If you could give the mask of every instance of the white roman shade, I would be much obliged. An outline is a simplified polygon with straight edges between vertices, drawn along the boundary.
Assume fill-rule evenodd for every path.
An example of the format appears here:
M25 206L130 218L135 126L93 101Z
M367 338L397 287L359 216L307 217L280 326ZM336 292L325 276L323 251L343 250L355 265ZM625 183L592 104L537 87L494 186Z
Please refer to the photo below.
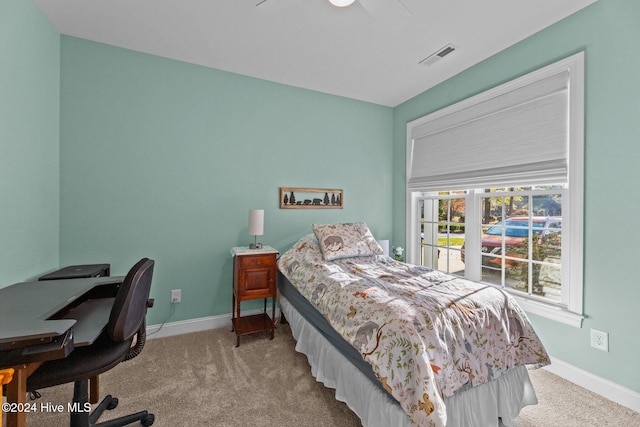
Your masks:
M430 191L475 188L533 183L568 183L571 86L572 69L570 65L554 64L547 67L411 122L407 127L407 190Z

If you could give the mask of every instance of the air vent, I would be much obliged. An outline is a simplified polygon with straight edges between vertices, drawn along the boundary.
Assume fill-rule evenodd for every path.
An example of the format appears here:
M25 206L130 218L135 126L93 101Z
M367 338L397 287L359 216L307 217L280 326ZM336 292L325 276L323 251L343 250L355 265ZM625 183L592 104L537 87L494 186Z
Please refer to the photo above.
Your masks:
M451 44L448 44L434 53L419 62L420 65L424 65L426 66L431 65L436 62L458 49L457 47Z

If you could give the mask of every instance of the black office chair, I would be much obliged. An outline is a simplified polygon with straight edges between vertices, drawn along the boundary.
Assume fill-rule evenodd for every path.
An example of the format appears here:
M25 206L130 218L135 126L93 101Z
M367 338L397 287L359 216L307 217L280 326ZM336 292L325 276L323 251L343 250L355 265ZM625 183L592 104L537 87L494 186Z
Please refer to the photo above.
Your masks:
M118 405L118 399L108 394L91 413L83 411L85 407L91 407L88 403L88 385L89 379L110 370L121 362L132 358L138 355L145 343L145 318L147 307L153 306L153 301L149 297L154 265L154 261L144 258L133 266L118 289L107 327L97 340L90 346L76 348L67 358L46 362L41 366L28 378L27 385L28 391L74 382L74 391L73 404L77 411L71 411L70 427L111 426L123 426L138 421L144 426L151 426L155 420L154 415L144 411L96 424L105 409L112 410Z

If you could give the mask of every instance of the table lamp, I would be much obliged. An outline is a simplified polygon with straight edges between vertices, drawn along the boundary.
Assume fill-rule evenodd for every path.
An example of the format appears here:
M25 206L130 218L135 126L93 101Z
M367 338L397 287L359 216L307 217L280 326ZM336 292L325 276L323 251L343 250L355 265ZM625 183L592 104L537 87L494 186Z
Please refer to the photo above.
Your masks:
M253 209L249 211L249 234L254 236L254 243L249 246L250 249L258 249L262 248L262 243L257 243L257 236L262 236L264 233L264 210L258 209Z

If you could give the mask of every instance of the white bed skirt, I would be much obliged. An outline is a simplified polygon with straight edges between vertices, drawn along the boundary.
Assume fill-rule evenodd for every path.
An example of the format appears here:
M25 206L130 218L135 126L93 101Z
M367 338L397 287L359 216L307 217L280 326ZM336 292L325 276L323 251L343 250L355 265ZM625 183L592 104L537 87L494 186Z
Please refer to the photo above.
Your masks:
M326 386L336 390L336 399L345 403L361 420L364 427L411 427L411 422L398 403L388 394L375 385L344 356L298 312L284 296L280 295L281 309L290 325L293 336L297 343L295 350L306 355L310 364L312 375ZM498 426L514 427L518 425L518 415L523 407L537 403L537 399L525 366L520 366L511 370L496 380L487 383L445 399L447 418L447 427L494 427Z

